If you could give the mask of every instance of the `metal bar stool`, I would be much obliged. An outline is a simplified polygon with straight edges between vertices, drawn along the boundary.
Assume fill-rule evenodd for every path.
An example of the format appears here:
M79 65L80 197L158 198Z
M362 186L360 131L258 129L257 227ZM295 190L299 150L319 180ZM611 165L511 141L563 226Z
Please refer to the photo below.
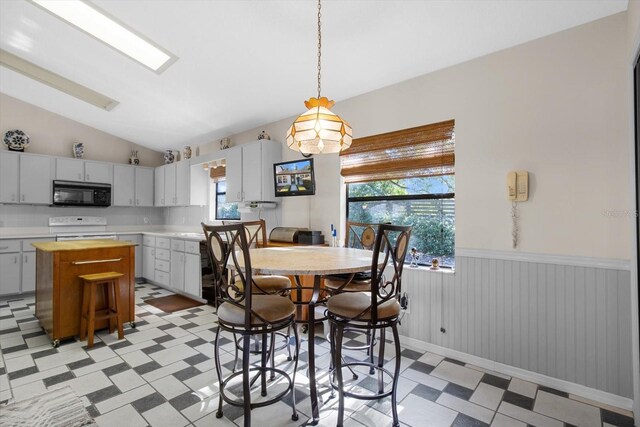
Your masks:
M83 282L83 298L80 331L80 340L84 340L87 334L87 326L88 328L88 348L92 348L94 343L94 338L95 322L98 320L109 319L109 333L114 332L114 323L117 327L118 333L118 339L123 339L124 336L120 311L121 303L120 303L119 280L125 274L116 272L106 272L78 276ZM100 284L102 287L106 308L96 311L96 289Z

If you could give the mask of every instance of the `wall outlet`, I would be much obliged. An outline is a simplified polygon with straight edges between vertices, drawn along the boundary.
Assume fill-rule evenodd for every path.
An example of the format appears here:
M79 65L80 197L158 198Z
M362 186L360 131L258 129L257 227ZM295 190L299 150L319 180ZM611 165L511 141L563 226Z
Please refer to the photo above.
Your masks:
M149 224L149 219L148 217L144 217L143 220L144 224Z

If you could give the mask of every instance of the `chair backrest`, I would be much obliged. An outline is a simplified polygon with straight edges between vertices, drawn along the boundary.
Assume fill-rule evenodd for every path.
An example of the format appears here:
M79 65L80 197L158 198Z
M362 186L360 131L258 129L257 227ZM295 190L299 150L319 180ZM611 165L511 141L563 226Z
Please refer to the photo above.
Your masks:
M251 324L251 292L244 292L243 289L251 289L245 285L252 282L251 264L245 229L242 223L229 224L218 226L202 224L207 244L208 253L213 269L214 285L216 289L216 295L220 298L220 302L229 303L242 308L245 312L243 325L249 328ZM234 269L234 275L240 280L229 281L228 269ZM244 268L239 268L242 263Z
M223 221L223 225L240 223L244 225L246 234L246 239L248 244L250 248L259 248L267 246L266 223L264 219L260 219L253 221Z
M371 294L371 321L376 324L377 320L378 306L392 299L399 299L401 294L401 281L403 268L408 249L412 227L386 224L379 224L377 234L372 253ZM380 267L380 257L383 257Z
M379 223L367 223L347 221L346 228L345 243L345 247L363 249L372 250L376 240L376 235Z

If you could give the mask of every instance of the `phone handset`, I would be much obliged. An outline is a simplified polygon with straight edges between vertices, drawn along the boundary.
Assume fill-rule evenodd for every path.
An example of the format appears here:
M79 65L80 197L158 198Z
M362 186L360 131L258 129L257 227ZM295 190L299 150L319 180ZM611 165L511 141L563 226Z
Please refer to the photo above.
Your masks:
M513 248L516 248L518 244L519 230L519 216L517 207L519 202L523 202L528 200L528 171L512 171L507 174L507 181L508 199L512 201L512 206L511 213L513 225L512 232Z

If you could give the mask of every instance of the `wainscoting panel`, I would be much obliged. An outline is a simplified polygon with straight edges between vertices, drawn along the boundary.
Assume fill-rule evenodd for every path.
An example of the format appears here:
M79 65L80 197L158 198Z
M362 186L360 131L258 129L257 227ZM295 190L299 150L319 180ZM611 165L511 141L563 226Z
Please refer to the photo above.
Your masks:
M402 335L506 364L626 397L632 397L632 370L630 293L630 271L626 270L489 258L458 256L456 260L456 272L435 272L405 267L402 287L410 296L410 311L403 320L400 330Z

